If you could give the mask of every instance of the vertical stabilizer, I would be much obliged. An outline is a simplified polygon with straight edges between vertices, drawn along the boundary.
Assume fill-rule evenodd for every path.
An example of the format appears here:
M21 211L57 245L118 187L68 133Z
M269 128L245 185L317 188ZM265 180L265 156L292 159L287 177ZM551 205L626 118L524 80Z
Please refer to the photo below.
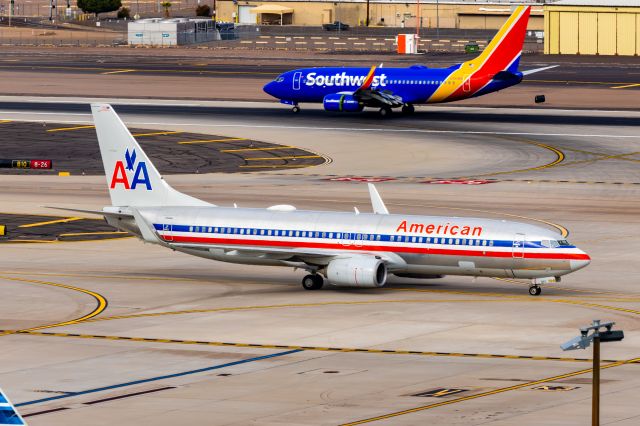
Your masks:
M121 120L109 104L92 104L91 107L110 195L113 206L211 206L211 204L179 192L167 184Z
M446 81L429 97L429 103L444 102L471 97L474 93L478 92L488 84L496 74L505 71L517 73L530 14L531 6L518 6L479 56L463 63L454 71L446 77Z

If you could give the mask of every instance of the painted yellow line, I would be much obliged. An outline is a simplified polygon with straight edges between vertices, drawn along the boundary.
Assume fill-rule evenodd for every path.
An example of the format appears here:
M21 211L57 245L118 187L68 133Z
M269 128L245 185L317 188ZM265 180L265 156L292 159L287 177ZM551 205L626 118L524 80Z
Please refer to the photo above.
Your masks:
M79 217L68 217L70 218L65 218L54 220L29 224L26 224L18 226L18 228L28 228L48 225L52 224L65 223L75 221L82 220L85 218Z
M10 123L14 120L3 119L1 121L0 119L0 124L3 124Z
M117 70L113 71L103 72L100 74L105 75L116 74L123 73L127 73L134 72L137 70L131 69L124 69L120 70Z
M71 131L75 130L88 129L95 128L95 126L93 125L84 125L82 126L69 127L61 128L56 128L47 130L47 132L54 132Z
M4 276L0 276L0 279L11 281L56 287L83 293L92 297L96 302L96 307L90 312L80 317L71 320L50 324L19 330L25 332L51 328L75 324L88 320L95 317L101 313L107 308L108 304L107 299L98 293L85 289L69 285L46 281L35 280L15 277ZM3 334L11 334L7 332Z
M499 175L516 173L520 173L541 170L555 166L564 161L565 157L564 153L560 150L552 146L546 144L528 141L520 141L532 145L538 146L551 151L556 155L556 159L549 163L539 166L529 168L519 169L507 171L495 172L475 175L473 176L480 177L495 176Z
M279 147L275 147L253 148L244 148L232 149L220 150L220 152L226 153L239 152L260 151L265 151L280 150L296 148L297 147L291 146L280 146Z
M10 244L14 243L18 244L31 243L57 243L57 241L53 240L38 240L18 239L10 239L12 240L3 241L2 244Z
M261 305L213 308L209 309L199 309L176 311L170 311L121 315L97 318L90 322L108 321L124 319L152 317L167 316L190 314L224 312L277 309L290 308L305 308L312 307L335 306L371 305L378 304L401 303L458 303L481 302L503 302L506 300L498 299L494 300L490 299L442 299L438 300L430 299L393 299L389 300L351 301L324 302L269 305ZM525 297L529 299L530 295Z
M138 134L134 134L131 136L138 137L155 136L166 135L179 134L183 132L179 131L166 131L164 132L142 133Z
M130 234L128 232L120 231L103 231L99 232L88 232L70 233L60 234L57 236L62 237L82 236L101 235L126 235Z
M245 161L275 161L280 160L299 159L303 159L322 158L321 156L317 155L303 155L299 156L292 156L272 157L268 157L248 158L244 158Z
M302 165L296 165L286 164L284 165L240 165L239 168L274 168L272 169L279 168L301 168L313 166L312 164Z
M548 382L552 382L567 378L589 373L593 370L589 368L534 381L527 382L476 394L453 399L414 408L395 412L352 422L342 424L342 426L352 426L384 420L404 415L452 404L502 393L523 388L529 387ZM599 367L602 369L606 369L628 364L633 364L639 362L640 358L635 358L627 360L612 363Z
M276 349L293 349L313 351L356 353L370 353L390 355L412 355L434 357L453 357L520 360L535 361L578 362L592 362L592 359L584 358L568 358L537 356L461 353L383 349L361 348L330 347L287 345L208 341L135 337L125 336L102 335L35 331L20 330L14 333L48 337L60 337L90 339L121 340L140 342L216 346L246 347ZM604 360L601 362L620 362L617 360ZM0 333L9 332L8 330L0 330Z
M195 144L214 143L225 143L235 141L241 141L248 140L245 138L225 138L223 139L198 140L184 141L177 142L179 143L177 144Z
M640 87L640 83L637 83L633 84L629 84L620 86L616 86L610 88L612 89L621 89L635 87Z

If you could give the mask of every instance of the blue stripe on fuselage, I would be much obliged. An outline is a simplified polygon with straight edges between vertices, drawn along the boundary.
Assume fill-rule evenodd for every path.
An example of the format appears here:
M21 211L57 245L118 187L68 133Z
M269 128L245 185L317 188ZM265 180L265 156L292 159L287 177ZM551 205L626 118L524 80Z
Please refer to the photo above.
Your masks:
M326 95L342 92L353 92L360 87L369 71L368 68L334 67L300 69L286 72L273 82L265 86L265 91L273 96L283 100L298 102L322 102ZM372 88L379 90L390 90L393 94L401 96L406 103L424 103L459 65L444 69L431 69L420 66L405 68L382 68L376 69Z

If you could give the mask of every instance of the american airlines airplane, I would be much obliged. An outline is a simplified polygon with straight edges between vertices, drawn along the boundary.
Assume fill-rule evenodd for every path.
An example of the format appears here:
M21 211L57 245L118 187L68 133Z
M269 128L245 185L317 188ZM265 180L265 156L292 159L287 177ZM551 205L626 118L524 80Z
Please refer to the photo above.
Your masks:
M414 105L450 102L475 97L494 92L519 84L525 76L555 67L550 66L519 72L519 64L531 7L518 6L481 54L474 59L445 68L430 68L423 65L414 65L407 67L378 68L346 67L323 67L296 69L284 73L265 85L263 90L285 104L292 105L292 111L296 113L300 111L299 103L322 103L325 110L339 112L360 112L366 107L379 108L379 116L388 116L394 108L401 108L403 113L410 114L414 112Z
M540 295L540 285L557 281L559 277L587 266L591 262L588 255L568 242L557 232L529 224L482 218L468 218L390 214L374 186L369 186L373 213L298 210L291 205L277 205L263 209L251 208L220 207L176 191L164 180L110 105L93 103L92 110L112 204L101 211L65 209L78 212L100 214L115 228L134 234L144 241L199 257L238 264L282 266L305 270L309 273L301 281L306 290L319 290L327 279L334 286L373 288L384 286L389 274L409 278L438 278L444 275L482 276L530 279L529 294Z

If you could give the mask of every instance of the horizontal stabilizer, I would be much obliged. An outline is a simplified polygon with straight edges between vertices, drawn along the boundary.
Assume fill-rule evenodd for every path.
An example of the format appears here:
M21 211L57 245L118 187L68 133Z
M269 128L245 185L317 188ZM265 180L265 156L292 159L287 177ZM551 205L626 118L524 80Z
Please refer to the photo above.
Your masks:
M543 71L557 67L559 66L557 65L550 65L552 66L548 66L530 70L522 71L522 73L524 76L532 74Z
M95 215L104 216L123 217L124 216L129 217L133 217L132 213L129 210L119 209L116 211L87 210L83 209L75 209L59 207L51 206L44 206L42 207L53 209L77 213L91 214Z

